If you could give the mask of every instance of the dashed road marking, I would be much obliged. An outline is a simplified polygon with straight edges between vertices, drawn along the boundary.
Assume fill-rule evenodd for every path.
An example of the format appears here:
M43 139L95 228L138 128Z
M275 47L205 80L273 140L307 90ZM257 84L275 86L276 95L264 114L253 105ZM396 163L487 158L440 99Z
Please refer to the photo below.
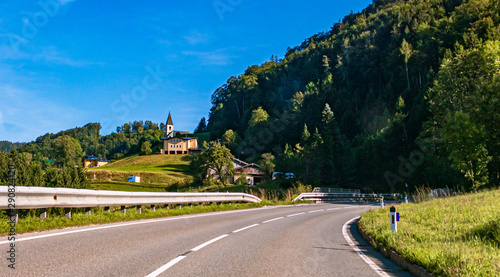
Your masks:
M316 210L310 211L307 213L313 213L318 212L325 211L325 209L320 209L322 210Z
M275 221L285 218L283 217L280 217L272 219L262 222L264 224Z
M289 215L287 215L287 217L291 217L301 215L306 213L304 212L300 212L302 213L297 213Z
M222 235L218 237L204 243L190 250L194 252L199 250L215 242L228 236L228 234L223 234L225 235Z
M153 272L147 275L146 277L155 277L159 275L167 270L171 267L185 258L187 257L183 255L180 255L166 264L159 268Z
M225 234L204 243L203 243L187 252L177 257L148 275L145 277L155 277L161 274L176 264L181 261L191 252L195 252L200 250L205 247L222 239L229 236L229 234ZM359 250L348 236L346 232L346 227L349 223L360 217L357 217L343 225L343 232L344 236L348 242L361 257L371 266L369 262L365 260L365 258L369 260L374 266L378 268L381 272L375 271L381 276L389 276L384 272L367 257ZM234 231L231 233L236 233L261 225L257 223L256 224L250 225ZM330 209L325 209L309 211L308 213L313 213L328 210L328 211L333 210L340 209L342 208L332 208ZM268 220L261 223L264 224L283 219L285 217L280 217ZM296 214L287 215L287 217L291 217L306 214L306 212L294 213ZM344 208L348 207L343 207Z
M259 225L260 224L255 224L245 227L242 228L234 231L231 233L237 233L247 229L255 227Z

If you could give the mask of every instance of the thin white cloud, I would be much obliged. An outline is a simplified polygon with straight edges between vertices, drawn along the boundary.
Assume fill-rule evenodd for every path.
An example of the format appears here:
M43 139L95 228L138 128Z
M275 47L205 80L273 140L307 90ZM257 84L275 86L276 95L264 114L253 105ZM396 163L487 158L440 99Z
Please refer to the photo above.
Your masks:
M159 45L160 44L167 46L167 47L172 46L173 43L170 41L165 39L161 39L157 41Z
M7 44L0 44L0 53L2 53L0 60L31 60L34 62L39 63L43 62L51 64L71 66L74 67L82 67L92 65L98 65L103 63L85 61L71 58L70 56L58 50L54 47L46 47L41 49L33 50L32 49L33 53L29 53L29 49L24 51L20 49L15 49ZM0 37L5 37L9 35L0 35Z
M60 5L62 5L62 6L73 2L77 0L59 0Z
M185 38L187 42L192 45L201 44L199 43L205 44L209 42L209 37L208 35L197 32L190 32L192 33L188 36L184 36L184 40Z
M50 47L45 49L40 53L33 56L33 61L43 61L54 64L61 65L65 65L75 67L81 67L91 65L100 64L98 63L80 60L75 60L69 57L65 54L56 50L54 47Z
M191 51L183 51L182 54L186 56L193 56L197 57L201 60L201 64L208 65L226 65L231 63L231 58L235 58L234 57L227 54L225 49L220 49L218 50L209 52Z
M50 99L50 94L43 97L38 93L32 92L4 84L0 84L0 108L1 114L0 123L0 140L19 141L29 142L35 139L39 136L49 132L55 132L74 127L79 118L83 113L71 107L57 103Z

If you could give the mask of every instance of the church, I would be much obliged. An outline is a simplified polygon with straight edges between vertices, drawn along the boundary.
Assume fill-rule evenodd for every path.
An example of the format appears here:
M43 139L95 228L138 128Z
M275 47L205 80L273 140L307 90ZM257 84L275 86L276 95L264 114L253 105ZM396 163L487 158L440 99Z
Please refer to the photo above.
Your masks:
M173 122L170 111L169 112L165 128L165 137L160 137L163 142L163 149L161 149L161 154L197 154L201 152L201 149L198 148L198 138L194 137L188 137L189 132L181 131L175 131Z

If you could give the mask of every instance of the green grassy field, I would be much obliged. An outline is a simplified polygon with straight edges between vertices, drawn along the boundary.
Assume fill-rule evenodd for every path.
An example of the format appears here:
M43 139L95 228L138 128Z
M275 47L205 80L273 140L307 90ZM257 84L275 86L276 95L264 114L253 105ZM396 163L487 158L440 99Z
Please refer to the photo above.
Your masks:
M150 172L165 173L170 175L173 177L185 177L190 172L189 165L192 157L188 155L149 155L147 156L134 156L123 159L117 161L101 167L91 169L91 171L96 170L118 171L139 172Z
M91 183L90 185L92 189L133 191L166 191L173 185L180 182L184 182L184 180L191 180L192 176L189 165L192 156L186 155L156 155L140 156L136 155L122 159L104 166L96 168L86 169L87 175ZM129 176L141 176L141 183L137 183L125 182Z
M417 204L406 204L398 205L397 209L400 214L400 220L397 233L390 232L389 208L372 210L363 214L359 222L360 227L377 241L394 250L406 259L424 267L437 276L500 276L500 190L494 190L477 193L425 201Z

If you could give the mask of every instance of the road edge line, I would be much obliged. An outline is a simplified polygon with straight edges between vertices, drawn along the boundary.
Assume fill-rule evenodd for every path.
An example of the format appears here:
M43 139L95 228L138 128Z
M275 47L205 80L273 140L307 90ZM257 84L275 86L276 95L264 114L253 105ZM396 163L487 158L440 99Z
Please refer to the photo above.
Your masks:
M353 218L345 223L342 228L342 233L344 237L344 238L354 251L373 269L379 276L384 277L391 277L386 272L377 265L364 253L357 247L349 236L347 232L347 226L361 217L358 217L360 216Z

